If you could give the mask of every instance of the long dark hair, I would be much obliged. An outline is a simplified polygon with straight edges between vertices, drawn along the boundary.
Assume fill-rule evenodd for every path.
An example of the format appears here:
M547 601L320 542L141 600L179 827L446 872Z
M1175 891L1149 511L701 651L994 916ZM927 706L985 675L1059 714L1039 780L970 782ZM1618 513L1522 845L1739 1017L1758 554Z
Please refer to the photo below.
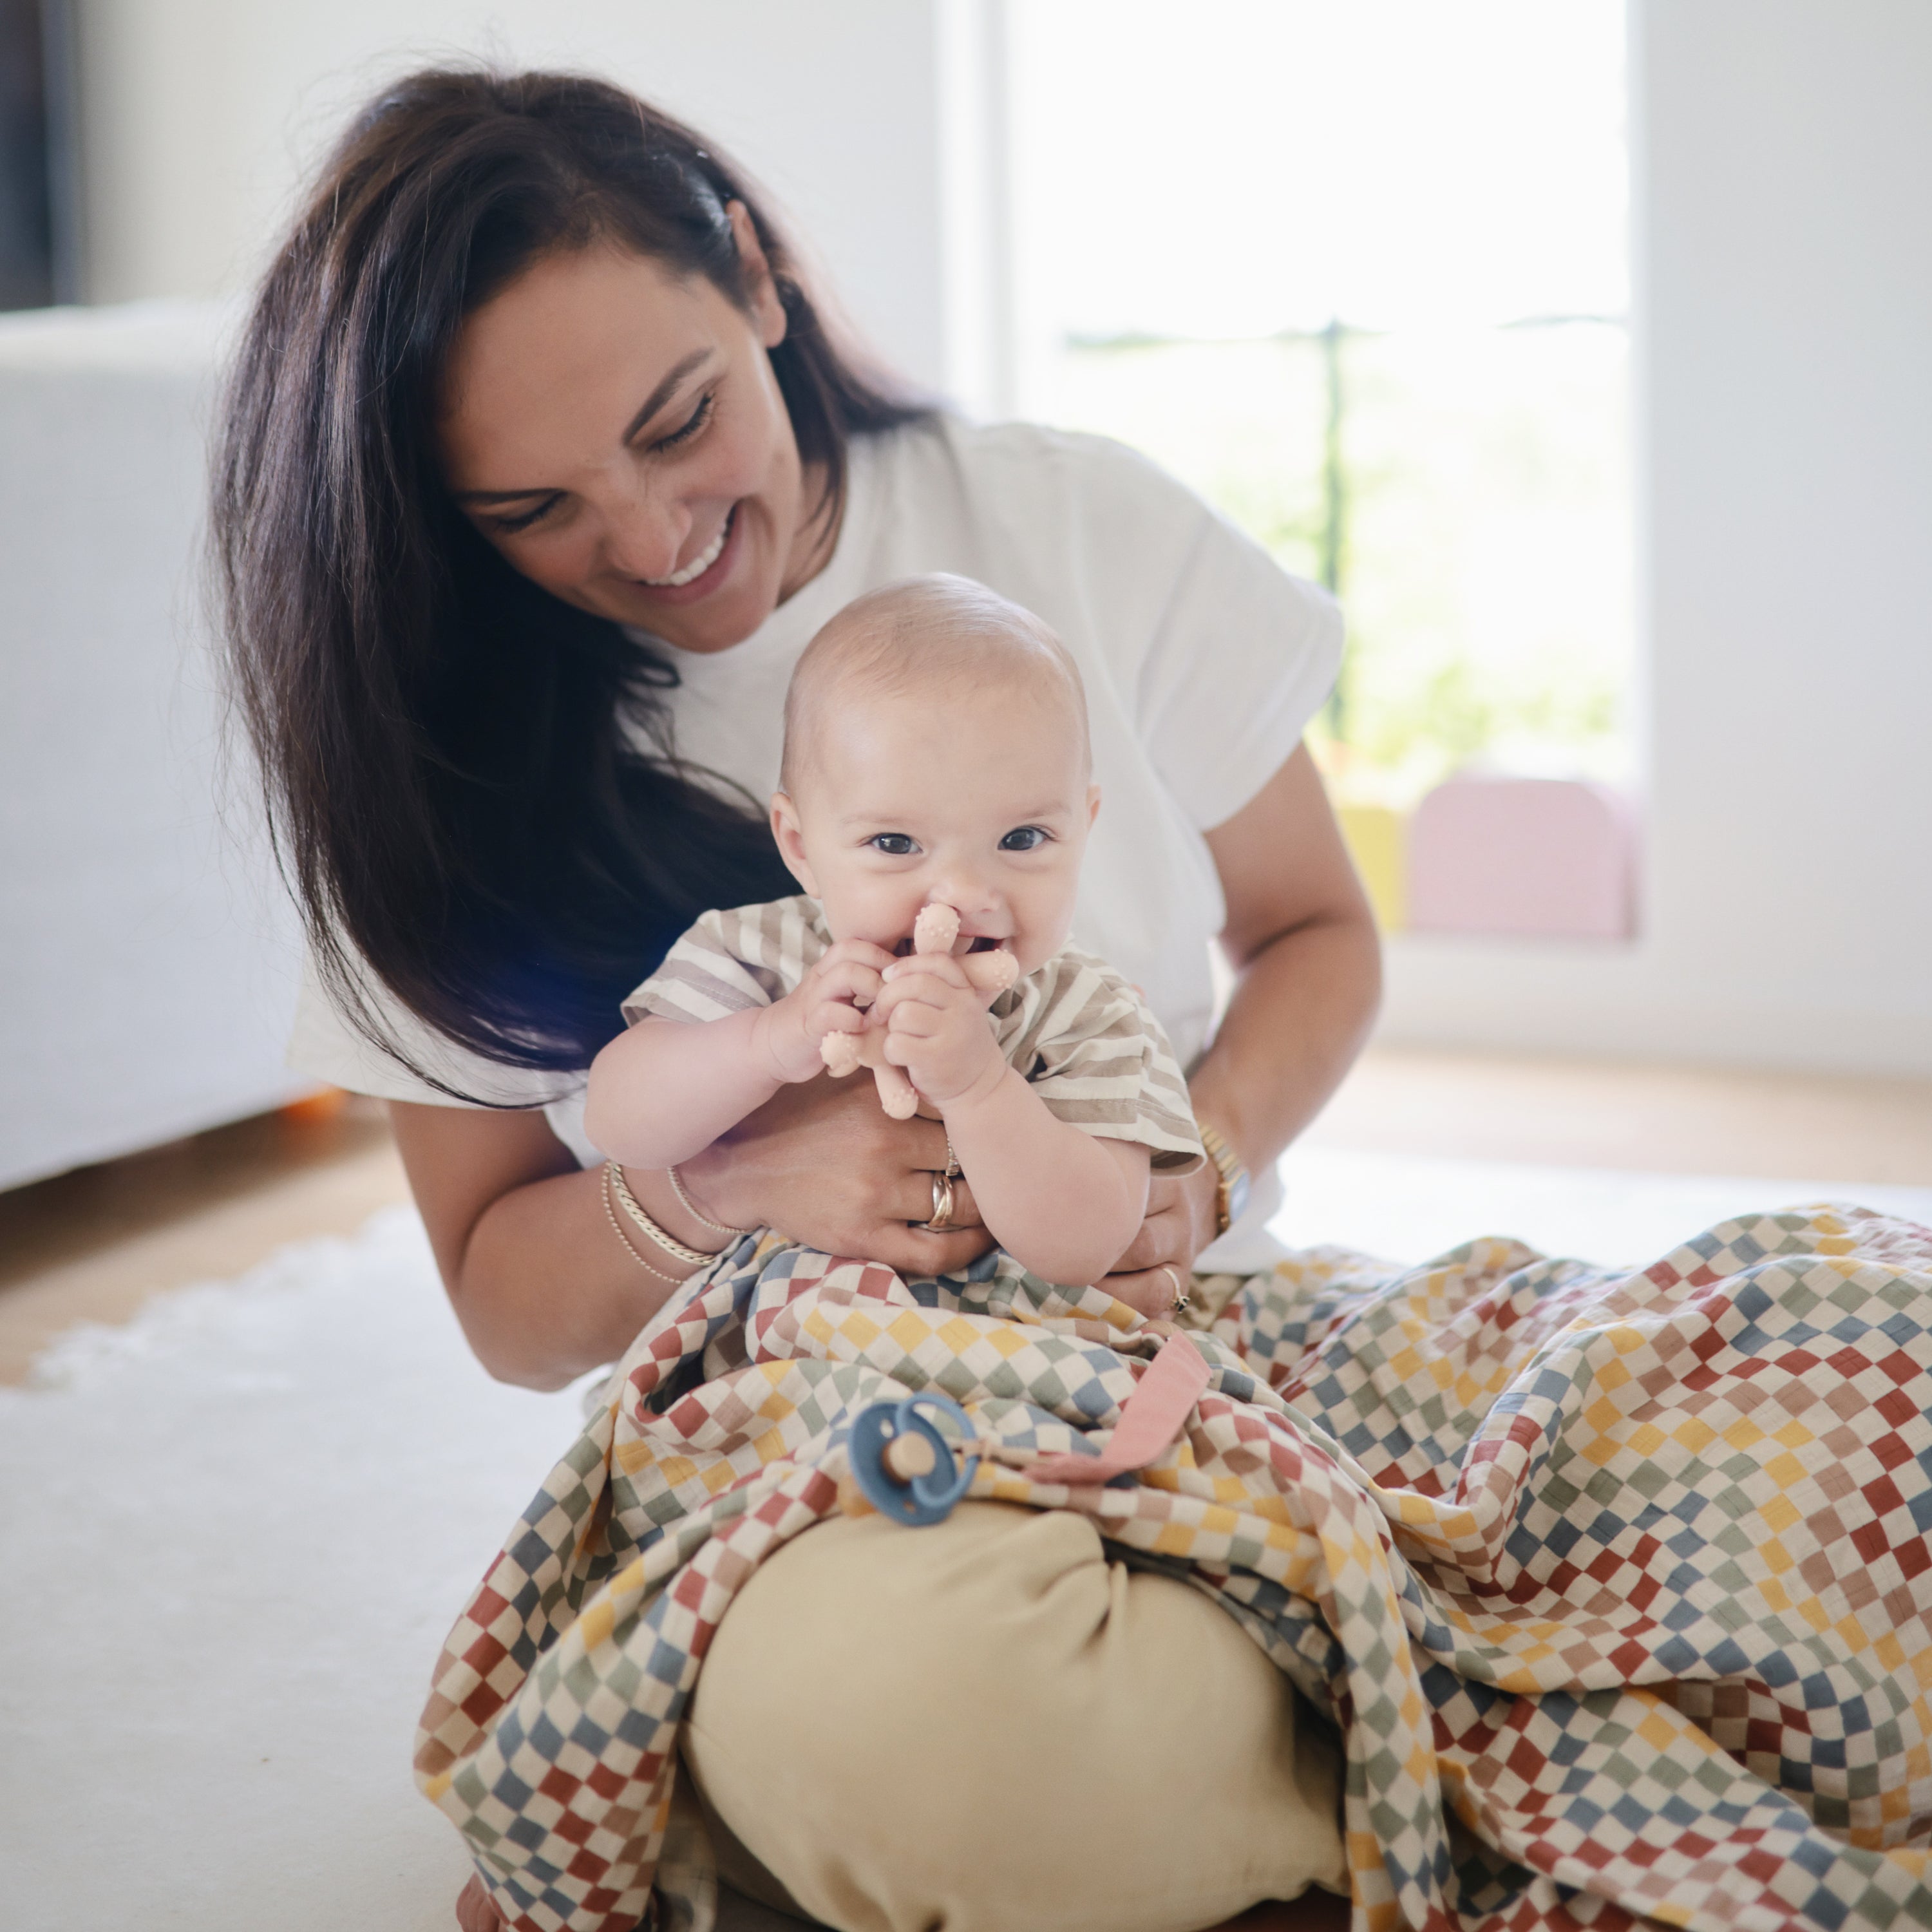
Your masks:
M914 420L927 407L862 368L829 332L790 249L738 171L695 133L614 86L578 76L430 70L393 86L364 110L338 146L262 284L231 376L215 464L213 530L232 688L260 763L273 834L326 986L366 1037L454 1095L380 1023L369 978L441 1035L492 1060L527 1070L580 1069L618 1028L618 1001L700 912L793 890L754 802L678 765L662 697L676 673L612 622L570 608L511 569L455 508L440 478L431 435L437 381L464 317L544 254L608 240L711 284L742 309L749 299L725 205L743 202L771 267L788 327L770 360L804 462L826 479L818 514L836 515L850 436Z

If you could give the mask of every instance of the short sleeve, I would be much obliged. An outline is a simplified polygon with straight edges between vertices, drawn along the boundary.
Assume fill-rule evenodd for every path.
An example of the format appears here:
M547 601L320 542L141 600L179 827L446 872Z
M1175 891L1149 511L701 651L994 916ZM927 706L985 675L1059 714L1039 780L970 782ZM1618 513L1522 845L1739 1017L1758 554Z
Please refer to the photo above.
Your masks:
M1287 572L1260 545L1180 481L1134 449L1104 437L1022 424L949 429L959 476L960 518L982 535L946 566L980 576L1052 622L1088 674L1102 673L1152 770L1195 831L1211 830L1239 812L1291 756L1332 688L1341 662L1343 626L1338 606L1322 589ZM909 479L934 494L932 478ZM1090 707L1102 698L1089 684Z
M1069 950L1043 970L1041 984L1018 1010L1016 1036L1000 1040L1008 1058L1055 1117L1100 1138L1128 1140L1149 1148L1154 1170L1176 1176L1195 1172L1205 1159L1184 1078L1162 1028L1136 990L1115 971L1091 956Z
M801 896L785 900L706 913L670 948L659 968L622 1001L622 1014L629 1024L652 1016L702 1023L773 1004L797 986L830 944L814 902Z
M445 1106L545 1108L566 1097L582 1085L582 1076L508 1066L468 1051L434 1030L365 977L359 991L376 1028L398 1050L393 1054L365 1035L332 998L311 957L305 960L294 1022L285 1059L291 1070L353 1092L382 1099Z
M1135 699L1139 731L1155 767L1196 830L1205 831L1225 823L1257 794L1294 752L1333 687L1341 662L1344 626L1338 606L1320 587L1288 574L1246 535L1197 501L1196 535L1171 584L1142 662Z

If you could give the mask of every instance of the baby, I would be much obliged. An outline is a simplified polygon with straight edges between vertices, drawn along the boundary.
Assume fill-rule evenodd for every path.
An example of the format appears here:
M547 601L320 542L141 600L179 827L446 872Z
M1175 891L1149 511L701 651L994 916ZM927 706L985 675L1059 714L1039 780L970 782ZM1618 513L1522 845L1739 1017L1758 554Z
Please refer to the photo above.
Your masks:
M1109 966L1068 946L1084 848L1101 800L1094 782L1084 692L1076 664L1048 628L1024 610L967 579L934 575L891 585L856 599L824 626L800 659L788 695L781 788L771 801L773 832L803 896L704 916L624 1004L632 1029L605 1047L591 1069L586 1111L589 1136L621 1164L664 1168L692 1156L787 1084L824 1072L826 1034L883 1034L883 1058L910 1079L926 1113L941 1119L986 1227L1012 1258L1048 1282L1078 1287L1098 1280L1127 1246L1144 1215L1150 1168L1191 1172L1204 1158L1184 1079L1160 1027L1136 990ZM951 908L959 922L952 952L912 952L914 925L929 906ZM1011 952L1018 978L999 992L977 989L960 958L998 947Z

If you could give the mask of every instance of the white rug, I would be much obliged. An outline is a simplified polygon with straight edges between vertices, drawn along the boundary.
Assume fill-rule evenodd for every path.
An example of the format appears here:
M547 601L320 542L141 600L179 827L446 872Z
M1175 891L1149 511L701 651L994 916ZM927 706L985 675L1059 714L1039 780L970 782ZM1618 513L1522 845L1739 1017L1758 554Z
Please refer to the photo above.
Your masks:
M157 1300L128 1328L71 1335L45 1359L40 1387L0 1392L0 1922L11 1932L446 1932L466 1863L453 1831L416 1794L407 1768L412 1725L440 1640L484 1562L578 1424L574 1395L536 1396L493 1384L467 1356L412 1214L381 1215L356 1240L292 1247L238 1283L187 1289ZM1334 1240L1414 1261L1476 1233L1511 1232L1548 1250L1640 1262L1736 1209L1847 1196L1932 1222L1932 1191L1672 1178L1308 1152L1292 1156L1283 1235L1295 1243Z

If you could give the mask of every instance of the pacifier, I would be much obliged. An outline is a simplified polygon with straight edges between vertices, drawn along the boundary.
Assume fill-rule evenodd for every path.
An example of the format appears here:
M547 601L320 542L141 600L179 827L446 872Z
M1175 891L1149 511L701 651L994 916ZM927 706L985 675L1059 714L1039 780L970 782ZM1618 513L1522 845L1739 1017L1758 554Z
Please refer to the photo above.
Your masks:
M921 1410L929 1409L951 1420L965 1445L976 1442L973 1425L959 1405L944 1394L930 1391L871 1404L854 1418L848 1445L852 1476L862 1496L880 1514L907 1526L928 1526L944 1521L970 1487L980 1459L973 1452L956 1466L955 1445Z

